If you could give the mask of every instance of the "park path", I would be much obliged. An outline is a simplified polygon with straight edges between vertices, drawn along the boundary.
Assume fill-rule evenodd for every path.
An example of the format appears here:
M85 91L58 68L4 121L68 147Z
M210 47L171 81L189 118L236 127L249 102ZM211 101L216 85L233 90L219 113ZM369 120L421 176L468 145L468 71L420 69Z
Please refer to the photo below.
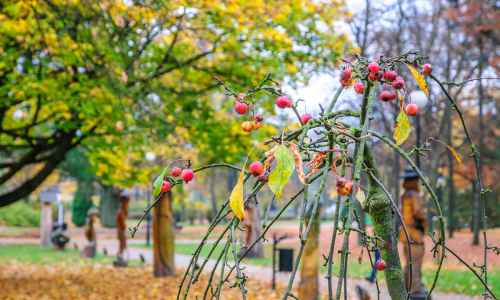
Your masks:
M272 269L269 267L241 264L244 268L244 273L248 276L249 280L264 281L268 281L271 286ZM377 299L377 290L375 284L371 284L364 279L349 278L347 284L348 288L348 298L353 300L358 298L355 292L355 287L360 286L370 293L373 299ZM138 259L142 255L146 263L150 264L153 260L151 249L133 247L136 245L145 245L145 240L134 240L129 245L128 254L130 259ZM471 300L482 299L479 296L475 297L457 294L449 294L433 292L433 300ZM176 254L175 257L176 268L181 269L187 268L190 262L191 256L188 255ZM117 252L117 242L112 240L101 241L98 248L102 251L105 247L110 254ZM289 278L289 273L277 272L277 284L287 286ZM390 299L385 285L380 283L380 299ZM323 276L320 280L320 288L323 294L328 294L327 281ZM206 265L205 272L211 270L215 264L215 260L209 260ZM176 244L186 243L191 244L200 242L195 240L176 240ZM334 291L336 287L338 278L333 276ZM299 282L300 275L298 272L296 276L295 285ZM79 245L83 245L83 241L79 241Z
M269 286L271 283L272 271L270 267L257 266L253 265L243 264L244 272L248 277L250 281L254 280L264 282L269 281ZM128 259L140 259L141 255L147 264L151 264L153 259L151 249L143 248L138 248L137 245L145 245L145 240L135 240L129 242ZM369 283L365 280L353 278L349 278L347 284L348 288L348 299L358 299L355 292L355 287L359 285L372 295L372 299L376 299L377 290L375 285ZM474 297L463 295L438 293L436 291L433 295L433 300L471 300L482 299L478 296ZM98 249L101 253L105 251L110 255L114 255L117 251L117 241L113 240L102 240L98 242ZM39 244L39 239L11 238L1 238L0 244ZM175 254L176 267L179 269L184 269L188 267L191 257L190 255ZM289 273L279 273L277 275L277 284L285 286L288 285ZM384 284L380 284L380 299L389 299L387 288ZM86 242L83 239L72 240L70 247L77 245L80 250ZM327 281L323 278L320 279L320 288L323 293L327 294ZM200 242L195 240L176 240L176 244L188 243L190 244ZM215 260L209 260L206 265L205 270L211 270L215 264ZM338 278L334 276L333 281L335 289ZM295 283L298 283L301 274L297 274Z

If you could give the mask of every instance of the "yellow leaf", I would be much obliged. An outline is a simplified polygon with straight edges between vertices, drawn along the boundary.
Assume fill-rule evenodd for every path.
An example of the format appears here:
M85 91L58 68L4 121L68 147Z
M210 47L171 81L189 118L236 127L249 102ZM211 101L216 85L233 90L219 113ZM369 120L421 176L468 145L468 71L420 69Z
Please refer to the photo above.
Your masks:
M409 136L411 129L411 125L409 120L408 117L404 111L400 111L397 117L396 121L396 125L394 130L393 137L396 142L397 145L400 145L406 141Z
M458 163L462 163L462 158L460 154L455 150L456 149L448 145L446 145L446 146L454 157Z
M243 220L245 215L244 210L244 173L246 162L239 175L239 177L237 183L233 189L230 196L230 207L236 217L241 221Z
M427 84L423 75L416 70L412 65L407 64L407 66L410 71L410 72L417 83L419 87L426 95L427 96L429 96L429 92Z
M363 208L365 208L366 201L366 197L365 194L362 189L358 187L358 189L355 195L356 199L358 200L362 207Z

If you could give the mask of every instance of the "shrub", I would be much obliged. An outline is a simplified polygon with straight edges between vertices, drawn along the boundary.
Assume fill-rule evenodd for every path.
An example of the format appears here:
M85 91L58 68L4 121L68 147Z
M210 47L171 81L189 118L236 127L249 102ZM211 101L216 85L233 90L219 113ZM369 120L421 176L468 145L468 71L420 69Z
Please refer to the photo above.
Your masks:
M6 207L0 209L0 224L8 226L33 227L38 227L40 222L40 209L38 204L20 201Z

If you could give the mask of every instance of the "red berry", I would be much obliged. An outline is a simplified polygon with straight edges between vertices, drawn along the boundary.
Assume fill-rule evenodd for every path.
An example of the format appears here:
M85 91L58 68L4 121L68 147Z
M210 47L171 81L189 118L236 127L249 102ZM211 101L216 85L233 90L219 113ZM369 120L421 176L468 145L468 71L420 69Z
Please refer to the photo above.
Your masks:
M383 78L388 81L391 82L392 82L397 78L397 74L395 71L391 70L388 70L383 73Z
M351 79L352 75L352 69L349 67L347 67L342 71L341 76L341 80L343 81L347 81Z
M283 109L286 108L292 107L293 104L291 100L286 96L279 96L276 100L276 104L278 107Z
M376 261L374 267L375 265L375 269L379 271L383 271L386 267L386 264L384 260L382 259L380 259Z
M372 73L377 73L380 69L380 68L379 64L375 62L372 62L368 64L368 70Z
M405 107L405 111L407 115L413 116L417 115L418 111L419 111L419 107L414 103L410 103Z
M165 193L169 191L170 191L171 187L171 183L169 181L165 180L166 181L163 181L161 188L161 192Z
M364 84L361 82L356 82L354 85L354 89L356 93L361 94L365 93L364 92Z
M380 94L379 96L380 100L384 101L385 102L390 101L396 99L397 96L395 92L387 90L383 90Z
M303 124L307 124L312 118L312 116L311 115L306 113L307 114L303 114L300 118L300 119L302 123Z
M405 82L403 78L399 76L392 82L392 87L395 89L403 89L405 85Z
M173 167L175 168L172 168L171 172L171 176L175 177L179 177L177 176L181 175L182 169L178 167Z
M248 111L248 105L246 103L237 101L234 106L234 110L239 114L242 115L247 113Z
M254 116L254 120L257 122L262 122L263 120L263 116L259 114L257 114Z
M187 183L191 181L194 177L194 173L192 169L183 169L181 173L181 177L183 180L183 181Z
M263 174L264 172L264 168L263 164L259 161L255 161L251 163L249 167L249 172L254 176L259 176Z
M432 68L431 64L430 64L427 63L422 66L422 73L427 76L429 76L432 72Z
M368 75L368 79L370 79L372 81L376 81L380 79L380 75L381 74L377 73L370 72Z

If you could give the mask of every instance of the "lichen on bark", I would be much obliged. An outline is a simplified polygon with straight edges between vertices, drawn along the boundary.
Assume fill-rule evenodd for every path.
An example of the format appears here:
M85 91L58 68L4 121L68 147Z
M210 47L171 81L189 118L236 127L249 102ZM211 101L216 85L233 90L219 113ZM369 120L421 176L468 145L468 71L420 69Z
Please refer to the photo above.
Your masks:
M398 242L397 237L398 235L395 229L394 222L395 220L390 201L377 183L373 176L380 176L369 147L365 147L364 156L364 161L365 167L371 171L367 172L368 178L369 190L365 210L371 215L373 222L375 235L383 241L378 245L381 251L381 256L385 261L387 266L384 272L388 289L392 300L402 300L407 298L407 293L404 281L404 275L401 266L397 245Z

